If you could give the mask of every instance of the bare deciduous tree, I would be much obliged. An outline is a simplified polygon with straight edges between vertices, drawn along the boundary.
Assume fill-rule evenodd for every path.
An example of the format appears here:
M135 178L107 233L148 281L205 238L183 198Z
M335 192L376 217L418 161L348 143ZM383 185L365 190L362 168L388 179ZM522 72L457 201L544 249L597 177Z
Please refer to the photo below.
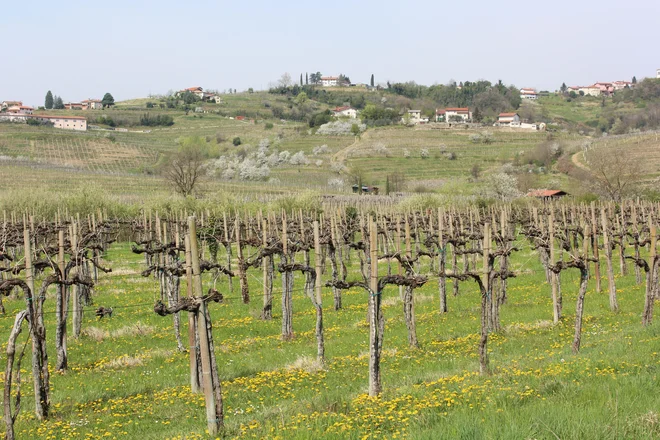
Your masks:
M206 163L207 155L205 142L200 138L190 138L183 141L178 151L171 156L164 172L165 177L172 185L177 193L181 194L185 197L193 194L200 181L206 174Z
M618 146L606 146L604 145L597 148L591 148L584 153L589 168L591 172L590 181L596 191L617 202L631 193L639 179L641 174L640 169L642 165L638 159L628 152Z

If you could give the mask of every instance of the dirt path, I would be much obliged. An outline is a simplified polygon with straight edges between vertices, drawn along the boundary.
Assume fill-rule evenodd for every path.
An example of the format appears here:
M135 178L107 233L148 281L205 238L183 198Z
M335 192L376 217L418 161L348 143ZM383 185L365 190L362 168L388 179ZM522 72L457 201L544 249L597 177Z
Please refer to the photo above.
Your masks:
M352 151L355 150L358 145L362 139L362 137L367 137L369 132L365 132L360 137L356 137L354 142L348 146L336 152L331 158L331 162L335 163L338 162L344 162Z
M589 168L583 164L579 161L578 156L580 154L582 154L582 152L578 152L578 153L573 154L571 159L573 164L578 167L584 170L589 171Z

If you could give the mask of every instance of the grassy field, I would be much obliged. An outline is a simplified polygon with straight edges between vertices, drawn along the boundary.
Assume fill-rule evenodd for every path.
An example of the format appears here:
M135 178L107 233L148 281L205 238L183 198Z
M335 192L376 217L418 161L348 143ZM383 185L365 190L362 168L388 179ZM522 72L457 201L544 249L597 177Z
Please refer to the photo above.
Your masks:
M660 437L660 383L658 379L660 328L657 323L645 329L640 323L644 287L634 285L634 275L617 278L620 313L609 312L607 293L595 294L592 281L587 295L582 349L578 356L571 353L572 328L579 273L562 274L565 318L558 326L552 326L550 288L544 281L535 253L525 248L514 260L512 269L528 272L510 282L509 301L502 309L502 331L492 335L490 342L492 376L478 376L479 298L473 283L462 284L459 296L449 298L449 314L438 314L436 281L416 291L416 316L421 349L408 349L401 304L395 287L385 290L384 309L386 324L383 361L384 394L376 399L366 397L368 327L365 320L367 298L362 291L345 291L343 310L333 311L330 289L323 289L327 366L322 369L315 364L314 309L300 290L302 279L296 278L294 298L294 341L280 341L280 313L276 305L272 322L260 320L260 277L249 277L253 303L244 306L236 289L229 293L223 280L218 286L228 299L224 305L211 305L216 353L225 401L226 437L302 439L322 437L342 439L382 438L541 439L651 439ZM23 409L17 421L17 438L62 439L105 438L182 439L207 438L203 397L189 393L187 354L177 353L170 317L161 318L151 310L159 291L156 279L139 277L144 259L131 253L126 243L114 246L105 257L115 272L103 276L94 293L95 304L115 307L113 318L96 321L90 306L85 313L83 338L69 341L69 373L52 375L52 418L40 425L34 420L28 361L23 362ZM7 314L0 319L0 338L5 341L16 312L24 307L23 300L5 300ZM54 300L50 291L45 305L51 363L54 358Z

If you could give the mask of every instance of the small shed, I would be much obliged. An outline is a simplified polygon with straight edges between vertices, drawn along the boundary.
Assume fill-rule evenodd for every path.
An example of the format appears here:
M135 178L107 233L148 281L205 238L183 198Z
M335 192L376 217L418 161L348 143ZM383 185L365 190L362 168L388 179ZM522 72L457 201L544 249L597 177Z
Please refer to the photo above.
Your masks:
M528 193L527 196L537 198L544 200L558 199L565 196L570 195L566 192L561 190L551 190L546 189L542 190L535 190Z
M379 188L375 186L372 186L362 185L361 189L361 193L364 194L369 194L378 195L379 193ZM353 193L359 193L358 188L359 190L359 185L355 184L353 186L352 184L352 189Z

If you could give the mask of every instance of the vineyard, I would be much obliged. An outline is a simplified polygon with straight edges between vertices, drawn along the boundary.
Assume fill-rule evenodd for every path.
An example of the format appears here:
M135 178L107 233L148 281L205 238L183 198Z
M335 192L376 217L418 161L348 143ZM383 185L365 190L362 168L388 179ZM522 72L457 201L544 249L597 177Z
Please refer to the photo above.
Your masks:
M510 205L406 211L374 198L354 205L341 201L326 202L320 210L246 211L226 210L146 212L135 218L111 218L102 211L86 217L64 212L49 220L15 212L4 212L0 245L0 289L5 317L0 317L0 333L7 358L4 377L4 422L7 438L206 438L210 436L275 438L656 438L660 433L658 406L658 328L653 316L658 290L657 226L660 218L656 203Z

